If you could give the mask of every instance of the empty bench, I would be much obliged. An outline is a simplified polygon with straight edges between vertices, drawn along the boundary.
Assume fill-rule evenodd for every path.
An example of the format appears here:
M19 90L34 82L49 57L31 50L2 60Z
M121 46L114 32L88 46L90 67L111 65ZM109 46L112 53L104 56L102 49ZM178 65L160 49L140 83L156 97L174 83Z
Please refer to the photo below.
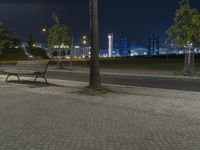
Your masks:
M8 78L13 75L16 76L17 76L18 80L20 81L19 75L33 75L35 76L34 83L35 83L38 78L43 78L47 84L47 80L45 76L46 74L47 69L49 62L50 61L17 61L16 67L12 69L10 69L4 70L4 73L8 74L6 80L6 82L8 82Z

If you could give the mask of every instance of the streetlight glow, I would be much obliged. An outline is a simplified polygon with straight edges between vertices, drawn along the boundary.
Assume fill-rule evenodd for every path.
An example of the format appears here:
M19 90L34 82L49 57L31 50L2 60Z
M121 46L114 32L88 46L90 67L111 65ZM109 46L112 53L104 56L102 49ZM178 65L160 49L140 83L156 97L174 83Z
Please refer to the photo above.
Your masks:
M47 30L48 29L44 28L43 27L42 32L47 32Z
M87 39L87 37L85 36L83 36L83 39Z
M31 45L34 47L36 47L36 44Z

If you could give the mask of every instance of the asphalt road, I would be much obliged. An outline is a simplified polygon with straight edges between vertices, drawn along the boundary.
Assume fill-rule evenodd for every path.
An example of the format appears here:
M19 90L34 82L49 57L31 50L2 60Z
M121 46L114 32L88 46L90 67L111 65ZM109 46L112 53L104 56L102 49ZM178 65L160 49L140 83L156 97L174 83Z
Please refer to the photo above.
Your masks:
M117 75L106 75L102 74L101 77L102 83L118 85L134 86L147 87L153 88L170 89L174 90L191 91L200 92L200 79L198 80L190 79L192 80L186 79L181 79L158 77L147 77L137 76ZM89 74L87 73L82 73L66 72L48 71L47 76L47 78L53 79L68 80L77 81L81 81L88 82L89 80Z

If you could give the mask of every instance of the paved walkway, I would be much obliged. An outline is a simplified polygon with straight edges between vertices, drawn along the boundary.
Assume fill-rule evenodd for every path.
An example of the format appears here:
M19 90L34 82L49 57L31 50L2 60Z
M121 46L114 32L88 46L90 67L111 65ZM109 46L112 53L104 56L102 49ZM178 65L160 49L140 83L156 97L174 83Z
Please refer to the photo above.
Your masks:
M100 68L101 74L107 74L111 75L109 74L116 75L129 75L146 76L176 76L180 74L179 72L179 74L173 71L167 70L156 70L140 69L132 69L128 68L130 69L122 68ZM67 68L63 70L56 69L55 66L49 66L48 69L50 71L70 72L79 73L89 73L90 69L88 66L88 68L84 67L73 67L72 70L69 70L69 68Z
M5 83L1 78L0 82L0 150L200 150L200 93L196 92L187 92L135 87L130 87L110 86L113 92L102 95L95 96L84 94L84 92L80 92L87 83L54 80L50 80L51 83L63 86L25 84Z
M139 76L157 77L164 77L181 78L199 78L200 74L200 72L196 72L196 75L192 77L190 76L191 77L182 76L182 74L180 70L179 71L167 70L160 70L142 69L134 69L128 68L130 69L124 68L100 68L101 74L116 75L123 75L132 76L130 75ZM69 71L69 67L64 69L57 69L56 66L50 65L48 68L49 71L64 72L82 73L89 73L90 69L91 68L73 66L71 71L70 69ZM8 69L6 68L11 68L16 67L13 65L4 65L0 67L0 71L3 70Z

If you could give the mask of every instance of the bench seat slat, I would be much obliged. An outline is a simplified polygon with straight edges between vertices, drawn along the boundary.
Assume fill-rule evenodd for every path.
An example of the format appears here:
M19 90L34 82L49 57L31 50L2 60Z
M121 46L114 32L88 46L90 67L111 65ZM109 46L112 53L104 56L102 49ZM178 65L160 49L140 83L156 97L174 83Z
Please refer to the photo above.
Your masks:
M26 70L20 70L11 69L3 71L6 73L15 74L28 75L33 75L37 72L36 71Z

